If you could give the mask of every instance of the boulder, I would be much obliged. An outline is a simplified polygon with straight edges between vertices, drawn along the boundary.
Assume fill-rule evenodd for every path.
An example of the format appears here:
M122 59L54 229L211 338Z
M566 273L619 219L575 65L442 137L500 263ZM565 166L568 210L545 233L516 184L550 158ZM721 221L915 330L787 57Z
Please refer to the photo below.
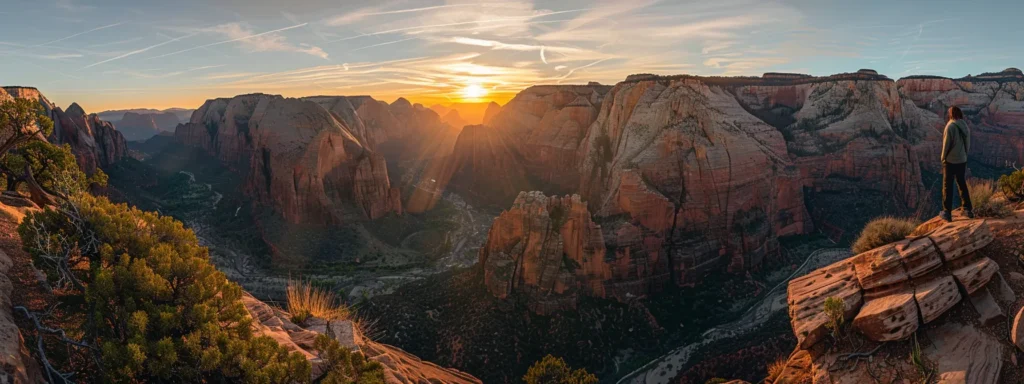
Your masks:
M826 335L828 331L825 326L828 321L823 309L825 300L830 297L836 297L842 299L847 310L844 314L846 320L852 319L862 305L862 292L857 279L854 266L850 260L844 260L792 280L788 285L788 291L789 313L794 333L798 340L798 345L802 348L808 348L816 343Z
M961 295L956 282L952 276L943 276L943 277L927 281L916 285L914 297L917 302L923 322L926 324L932 322L961 301Z
M964 288L968 294L972 294L986 285L992 278L999 269L998 264L989 258L985 257L969 263L951 273Z
M934 242L945 261L951 262L968 255L989 244L993 239L993 234L983 220L959 220L943 224L935 229L928 235Z
M868 338L877 341L887 341L900 340L910 336L917 330L919 322L919 314L912 287L886 296L871 299L866 301L853 321L853 325Z
M852 258L861 288L868 290L888 286L909 280L909 276L903 266L900 253L897 249L895 244L889 244L868 251L860 254Z

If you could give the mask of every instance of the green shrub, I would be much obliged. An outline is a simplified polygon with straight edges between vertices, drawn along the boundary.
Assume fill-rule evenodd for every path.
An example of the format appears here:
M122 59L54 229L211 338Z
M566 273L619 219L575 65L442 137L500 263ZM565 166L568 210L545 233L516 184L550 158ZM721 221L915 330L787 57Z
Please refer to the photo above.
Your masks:
M1008 198L1018 200L1024 197L1024 170L1018 170L1006 175L1004 175L999 178L997 184L1000 191Z
M25 248L55 287L54 293L62 308L44 319L48 327L64 329L84 347L74 349L51 337L47 344L78 352L69 356L53 355L54 365L74 372L95 382L257 382L264 383L309 382L311 366L300 353L290 353L271 338L253 336L251 320L240 300L243 291L210 263L207 249L199 246L195 234L173 218L142 211L85 194L74 197L58 211L50 209L28 215L18 229Z
M320 380L320 384L385 384L383 365L375 361L369 361L360 353L353 353L336 341L325 335L321 334L314 341L314 347L327 368L325 374Z
M597 377L583 369L572 370L563 359L548 355L529 368L523 379L526 384L595 384L599 381Z
M916 228L918 224L915 220L890 217L887 216L874 219L866 225L857 239L850 248L855 255L905 238Z
M826 314L828 321L825 325L827 329L831 332L834 338L838 340L841 333L842 327L845 321L845 315L846 307L845 303L842 299L835 297L827 297L824 303L824 313Z
M974 212L977 216L984 217L1003 217L1009 215L1012 211L1004 195L996 192L995 184L992 181L980 179L972 179L968 181L968 189L970 193Z

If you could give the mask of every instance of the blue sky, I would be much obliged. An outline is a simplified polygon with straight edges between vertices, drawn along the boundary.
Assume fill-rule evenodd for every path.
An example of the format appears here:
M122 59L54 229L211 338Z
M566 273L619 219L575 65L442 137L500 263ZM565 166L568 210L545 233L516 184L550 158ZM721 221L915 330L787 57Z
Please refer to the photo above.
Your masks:
M894 78L918 73L956 77L1024 65L1024 53L1018 40L1024 26L1018 19L1024 8L1019 2L797 1L565 1L519 0L495 2L430 0L362 1L348 0L308 1L222 0L218 1L0 0L0 84L36 86L60 106L79 101L88 111L135 107L198 107L205 99L254 92L276 93L288 96L369 94L388 101L401 96L426 104L464 101L467 87L501 103L532 84L615 83L631 73L722 75L757 75L769 71L788 71L822 75L871 68Z

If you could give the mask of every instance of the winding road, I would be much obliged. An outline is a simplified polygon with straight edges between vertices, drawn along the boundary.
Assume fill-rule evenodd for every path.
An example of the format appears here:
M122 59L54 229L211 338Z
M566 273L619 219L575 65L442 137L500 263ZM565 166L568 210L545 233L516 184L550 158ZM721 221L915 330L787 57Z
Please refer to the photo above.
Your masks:
M762 325L776 313L787 308L787 295L785 287L791 279L813 270L851 256L848 248L824 248L815 251L789 276L765 294L762 300L753 305L737 320L710 329L702 334L702 340L675 349L621 378L616 384L666 384L672 381L688 364L694 353L704 347L724 339L740 337Z

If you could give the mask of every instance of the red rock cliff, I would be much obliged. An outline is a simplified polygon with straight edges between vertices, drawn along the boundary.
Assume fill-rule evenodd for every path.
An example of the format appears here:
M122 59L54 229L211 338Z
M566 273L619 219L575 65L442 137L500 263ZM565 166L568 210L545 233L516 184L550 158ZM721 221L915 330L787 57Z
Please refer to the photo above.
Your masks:
M85 173L90 174L94 173L96 169L112 165L120 160L127 152L127 146L124 136L114 128L111 123L101 120L94 114L88 115L78 104L74 103L65 111L53 104L36 89L27 87L2 87L0 99L7 97L24 98L38 101L54 123L53 134L47 139L56 144L69 144L80 166Z
M640 296L652 291L660 290L668 279L667 261L656 254L647 254L640 243L624 244L608 255L604 235L630 237L636 229L625 226L612 229L603 229L592 220L586 204L577 195L561 197L547 197L542 192L521 192L511 208L502 213L495 221L489 232L487 242L480 252L480 263L484 265L486 286L490 292L500 298L516 295L524 296L533 311L544 314L575 307L577 295L625 299L629 296Z
M1001 72L955 79L927 76L908 77L898 81L900 92L913 101L919 107L931 112L930 127L941 133L946 120L946 110L951 106L958 106L963 110L972 130L972 147L970 153L971 158L996 167L1017 166L1024 164L1024 83L1024 73L1014 68L1009 68ZM938 163L940 146L936 145L927 155L928 162Z
M175 135L183 144L204 149L222 160L225 164L247 172L245 190L256 202L273 208L289 222L339 223L344 216L346 203L352 203L361 210L364 217L374 219L392 212L401 213L399 191L391 186L384 158L363 146L367 139L355 135L343 121L316 102L270 95L254 94L225 99L210 100L194 113L190 122L177 127Z

